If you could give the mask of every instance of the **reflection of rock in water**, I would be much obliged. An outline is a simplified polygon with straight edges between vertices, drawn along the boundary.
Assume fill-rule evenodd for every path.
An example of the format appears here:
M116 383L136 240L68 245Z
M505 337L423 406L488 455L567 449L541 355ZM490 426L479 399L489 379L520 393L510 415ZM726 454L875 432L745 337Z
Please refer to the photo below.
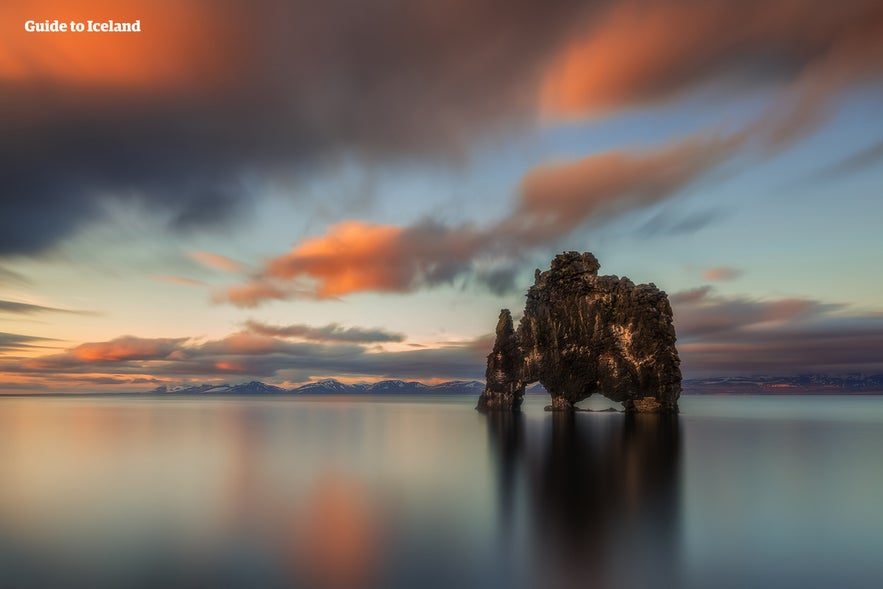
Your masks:
M500 467L499 498L505 516L517 519L512 498L519 479L516 473L521 465L525 468L528 505L528 552L535 578L528 585L556 588L593 586L616 587L671 586L676 583L679 564L678 535L679 475L680 446L677 416L661 415L604 416L567 413L557 413L526 431L525 422L493 416L488 423Z
M518 412L491 412L486 415L491 446L494 448L498 465L497 480L499 510L502 516L501 522L504 527L504 532L508 532L507 524L511 521L514 508L515 492L518 482L518 472L520 459L524 452L523 444L524 430L523 415Z

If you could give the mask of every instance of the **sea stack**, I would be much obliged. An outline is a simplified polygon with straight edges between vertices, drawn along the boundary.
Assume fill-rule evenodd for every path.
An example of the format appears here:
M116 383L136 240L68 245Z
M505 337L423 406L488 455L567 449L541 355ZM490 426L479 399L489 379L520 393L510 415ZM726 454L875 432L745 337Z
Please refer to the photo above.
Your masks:
M479 399L477 409L481 411L492 410L515 410L519 409L523 399L525 385L522 376L522 369L524 360L513 325L511 314L508 309L503 309L500 314L496 330L496 339L492 352L487 356L486 386Z
M591 253L567 252L556 256L547 272L536 271L534 285L528 290L526 305L517 332L513 330L509 310L501 311L493 353L488 356L487 385L479 400L478 410L517 410L520 406L525 385L539 381L552 396L551 410L572 410L574 404L596 393L623 404L626 411L649 412L677 412L681 385L681 377L672 312L667 295L653 284L636 285L626 277L599 276L600 263Z

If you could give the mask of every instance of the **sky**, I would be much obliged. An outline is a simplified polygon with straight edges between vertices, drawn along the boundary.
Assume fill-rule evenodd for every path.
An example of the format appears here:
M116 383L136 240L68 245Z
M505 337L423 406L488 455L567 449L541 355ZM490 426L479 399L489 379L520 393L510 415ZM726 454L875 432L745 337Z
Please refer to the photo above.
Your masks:
M684 377L883 373L883 45L883 4L875 0L633 0L585 1L467 0L284 1L6 0L0 7L0 390L9 392L146 390L164 384L260 381L287 386L330 377L345 381L482 379L499 308L511 308L517 321L535 272L563 250L592 251L606 272L657 285L671 296ZM25 20L141 21L141 33L27 33Z

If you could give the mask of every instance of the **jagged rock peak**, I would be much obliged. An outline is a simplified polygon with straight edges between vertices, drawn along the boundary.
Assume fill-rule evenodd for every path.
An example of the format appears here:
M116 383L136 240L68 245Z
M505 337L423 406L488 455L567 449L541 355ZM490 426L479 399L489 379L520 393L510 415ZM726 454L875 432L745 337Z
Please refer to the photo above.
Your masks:
M525 384L539 381L551 393L553 409L567 409L596 392L621 403L630 411L676 411L681 388L681 377L671 308L666 294L651 283L636 285L626 277L599 276L600 263L591 253L566 252L555 257L549 270L535 273L535 283L528 291L525 309L517 331L513 333L509 310L501 312L494 349L488 357L487 386L479 401L479 409L514 409L519 407Z
M504 409L509 410L518 409L523 401L525 386L521 373L523 362L523 354L520 348L509 309L503 309L500 313L496 330L496 337L493 349L487 358L486 385L479 399L477 408L482 411Z

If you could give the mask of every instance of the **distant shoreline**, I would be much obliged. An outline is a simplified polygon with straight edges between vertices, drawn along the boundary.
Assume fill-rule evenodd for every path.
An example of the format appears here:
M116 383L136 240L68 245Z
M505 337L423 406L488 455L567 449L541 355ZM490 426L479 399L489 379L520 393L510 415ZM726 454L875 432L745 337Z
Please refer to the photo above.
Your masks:
M428 385L418 381L386 380L370 383L345 384L335 379L326 379L288 388L256 381L234 384L163 385L148 391L116 391L102 392L14 391L0 392L0 396L115 396L192 398L197 397L215 397L344 396L364 397L373 396L395 397L414 396L479 396L486 384L481 380L457 380ZM684 380L682 396L862 396L883 394L883 375L803 375L792 377L761 376L755 377L722 377ZM528 387L526 394L532 396L549 396L539 383Z

